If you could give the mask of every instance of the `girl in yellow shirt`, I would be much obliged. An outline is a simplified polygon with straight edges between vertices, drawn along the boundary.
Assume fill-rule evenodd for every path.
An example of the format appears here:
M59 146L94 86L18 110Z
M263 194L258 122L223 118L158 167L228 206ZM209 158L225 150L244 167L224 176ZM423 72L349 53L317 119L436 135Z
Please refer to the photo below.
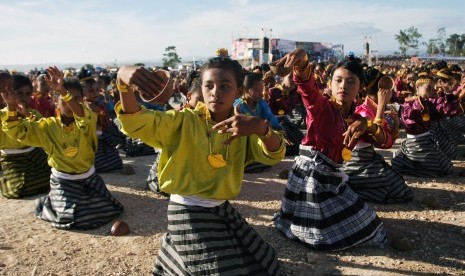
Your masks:
M0 130L0 163L3 169L3 175L0 180L0 184L2 195L7 198L19 198L47 192L49 190L50 174L50 168L47 163L47 156L41 147L31 147L16 140L8 136L7 134ZM31 100L32 90L32 83L30 79L25 76L19 75L15 75L12 77L4 76L13 80L12 92L18 104L18 116L26 120L37 120L43 117L37 110L26 108ZM0 111L0 116L4 116L9 111L5 108Z
M2 91L2 95L9 111L2 118L2 129L8 135L29 146L42 147L48 155L48 163L52 168L52 173L50 177L50 190L49 194L38 199L35 212L37 217L51 223L54 227L64 229L88 229L100 226L120 215L123 211L123 207L109 192L100 176L95 172L94 163L97 145L96 126L96 115L82 104L82 88L77 80L70 80L64 81L62 72L55 67L49 67L47 71L46 81L53 90L59 92L60 96L58 101L59 113L56 117L43 118L37 121L18 119L16 100L9 91ZM0 78L0 88L3 86Z
M225 57L219 57L210 60L202 69L200 79L204 103L198 103L194 109L185 108L181 111L172 110L164 112L147 110L138 103L132 89L138 91L146 98L151 98L165 87L167 79L160 79L152 73L141 67L122 67L117 74L121 101L115 107L117 115L122 125L122 131L134 138L138 138L148 145L162 150L158 166L160 190L171 195L168 207L168 231L162 238L162 243L154 269L153 275L214 275L279 275L279 265L273 248L262 239L247 223L228 201L236 197L240 192L245 164L255 161L272 165L283 159L285 152L285 144L281 136L277 134L261 119L257 117L239 114L233 108L233 103L242 90L243 76L242 68L238 62Z

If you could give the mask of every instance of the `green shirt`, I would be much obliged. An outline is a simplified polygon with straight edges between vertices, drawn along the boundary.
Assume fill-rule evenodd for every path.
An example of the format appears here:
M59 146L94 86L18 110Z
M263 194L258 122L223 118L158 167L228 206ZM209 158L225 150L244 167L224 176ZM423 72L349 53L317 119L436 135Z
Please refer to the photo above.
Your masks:
M226 200L235 198L240 192L244 170L244 166L248 163L255 161L269 165L273 165L281 161L285 154L285 144L281 138L280 148L275 152L268 152L261 140L255 135L241 137L233 139L229 147L223 147L222 142L227 138L227 134L220 134L210 129L215 122L209 124L211 135L212 154L223 154L228 164L221 168L213 168L206 159L209 153L209 144L207 136L207 127L205 119L205 105L200 104L194 109L184 109L180 111L171 110L167 112L148 110L142 106L140 111L133 114L123 114L120 103L116 103L115 110L123 127L122 131L131 137L140 139L145 143L151 146L162 150L158 166L158 176L161 190L167 193L188 196L194 195L208 199Z
M95 161L95 153L98 143L96 132L97 118L95 114L86 107L83 107L84 111L84 117L79 117L75 116L75 123L71 123L68 127L62 124L60 117L54 117L42 118L37 121L32 121L23 119L7 122L8 116L5 112L2 117L2 130L8 135L27 145L37 147L42 147L48 155L48 162L49 166L61 172L72 174L77 174L86 172L91 168ZM73 156L66 156L64 150L71 147L77 148L77 153Z
M0 129L0 149L17 149L28 148L29 146L16 140L17 139L12 138ZM43 117L39 112L33 109L29 111L33 116L29 118L24 118L27 120L37 120ZM7 108L3 108L5 109L0 110L0 117L7 116L7 112L8 112Z

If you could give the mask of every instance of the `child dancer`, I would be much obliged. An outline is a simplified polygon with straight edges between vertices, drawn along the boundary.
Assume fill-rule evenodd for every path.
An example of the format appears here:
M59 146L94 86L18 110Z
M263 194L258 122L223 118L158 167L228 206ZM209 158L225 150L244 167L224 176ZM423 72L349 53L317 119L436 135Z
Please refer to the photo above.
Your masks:
M433 90L434 82L432 78L426 75L421 75L416 82L417 96L407 98L402 106L402 111L401 118L408 138L402 142L401 148L397 151L395 156L392 161L392 167L402 174L425 177L440 177L452 174L452 161L441 150L430 133L430 129L431 121L435 121L439 119L443 116L450 116L456 114L460 109L458 101L453 99L453 94L448 94L443 97L437 97Z
M446 116L442 117L439 121L440 128L444 133L446 137L454 148L454 150L456 146L465 142L465 138L462 133L455 128L453 123L456 119L459 114L455 114L454 116ZM443 97L447 94L453 93L456 87L454 89L455 81L454 75L449 69L443 69L436 73L434 78L436 81L436 86L437 92L440 97ZM454 159L454 157L451 158Z
M378 89L378 82L384 75L380 73L377 69L369 68L366 75L367 87L367 96L363 104L356 107L355 114L359 114L368 119L369 125L369 131L372 135L360 140L352 151L352 158L344 163L343 171L349 175L349 185L363 200L384 203L409 202L413 199L413 193L406 184L402 176L393 170L391 166L385 162L384 158L380 154L375 151L374 146L381 148L391 148L394 141L393 135L384 115L384 107L391 98L393 92L385 89Z
M186 95L187 99L186 106L185 104L184 108L194 109L199 102L203 102L203 98L200 81L199 79L200 75L197 71L193 71L189 76L187 83L189 89ZM147 184L149 189L166 197L169 197L169 194L165 193L160 190L158 178L158 168L160 156L160 152L161 151L157 150L156 157L155 161L150 170L147 180Z
M60 93L58 105L60 113L55 117L43 118L38 121L33 121L18 119L16 101L11 93L3 92L2 95L8 107L8 118L2 118L3 124L3 131L27 145L43 147L48 156L48 162L52 169L52 174L50 178L50 190L49 194L38 199L36 206L36 216L43 220L50 222L54 227L64 229L88 229L100 226L112 220L123 212L123 206L110 194L100 176L95 172L94 163L97 145L96 126L96 118L95 114L82 105L82 89L78 81L63 81L63 74L57 67L49 67L47 71L46 81L52 89Z
M123 168L123 162L116 147L118 143L124 143L121 141L125 141L125 137L111 121L110 115L105 106L97 101L100 93L97 86L97 82L91 77L87 77L80 80L83 89L84 101L86 106L96 114L97 118L97 127L98 147L95 156L95 166L97 173L102 173L120 170ZM120 136L120 139L114 138Z
M1 152L0 161L3 171L3 176L0 181L2 195L7 198L19 198L47 192L49 190L50 174L50 168L47 163L47 156L43 150L39 147L30 147L10 137L0 130L0 146ZM32 84L28 77L20 75L15 75L12 77L5 73L2 73L2 77L13 82L12 92L10 87L0 87L3 93L10 91L17 103L18 109L18 117L23 119L36 121L43 117L38 111L27 108L31 99L32 91ZM0 111L2 118L8 118L8 108Z
M348 176L340 171L342 161L351 155L350 149L354 147L361 134L366 135L367 121L359 115L353 113L355 109L354 100L361 89L363 81L363 70L361 64L352 57L338 64L333 68L331 87L333 101L322 95L316 85L313 73L313 66L309 63L306 52L301 49L296 49L278 61L278 65L294 68L294 80L307 110L307 133L300 148L300 152L290 173L280 211L275 217L275 226L288 238L301 241L316 249L329 250L339 250L362 244L383 246L386 242L386 231L383 224L376 214L347 184Z
M225 57L217 57L205 64L201 72L202 91L205 104L199 103L195 109L172 110L165 112L147 110L139 105L134 94L129 87L133 87L149 98L152 92L161 90L165 85L144 68L122 67L118 73L121 101L116 107L117 114L122 124L124 132L156 148L162 149L159 167L159 181L161 191L171 194L168 208L168 232L162 237L162 243L154 269L154 275L214 275L279 275L278 263L274 250L247 223L229 202L240 193L245 164L254 160L271 166L283 159L285 152L285 144L281 136L277 135L261 118L239 114L233 110L233 102L239 96L243 81L242 68L238 62Z

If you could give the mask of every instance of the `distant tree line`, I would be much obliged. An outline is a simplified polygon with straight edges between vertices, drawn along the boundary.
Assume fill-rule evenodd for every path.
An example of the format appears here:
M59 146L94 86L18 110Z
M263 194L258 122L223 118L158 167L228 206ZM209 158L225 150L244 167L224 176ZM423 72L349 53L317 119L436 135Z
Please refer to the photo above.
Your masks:
M400 30L398 34L395 35L395 39L396 39L399 45L400 54L403 56L406 56L408 50L417 50L420 45L426 46L426 52L429 54L445 54L453 56L461 56L465 55L465 34L452 34L447 37L446 33L446 29L443 27L438 29L436 37L430 38L426 41L420 41L420 39L424 37L419 32L417 28L412 26L404 30Z

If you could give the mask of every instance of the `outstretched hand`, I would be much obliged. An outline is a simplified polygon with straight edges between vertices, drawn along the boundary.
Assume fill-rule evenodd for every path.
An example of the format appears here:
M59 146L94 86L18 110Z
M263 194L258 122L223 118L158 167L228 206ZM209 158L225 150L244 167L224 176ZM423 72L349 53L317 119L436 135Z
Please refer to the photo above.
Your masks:
M171 84L165 85L170 80L166 79L163 79L159 76L149 71L143 67L129 66L122 66L118 71L117 77L117 81L120 81L130 86L134 90L139 92L143 98L148 99L152 98L156 95L162 92L166 85L168 88Z
M50 67L46 69L47 75L45 78L46 83L48 84L51 89L59 92L62 93L64 80L64 75L55 65L54 67Z
M260 118L258 117L241 114L239 110L239 105L234 106L234 116L231 117L213 126L213 129L218 130L219 133L231 133L230 137L223 142L228 145L232 140L238 137L251 135L253 134L262 135L264 127L267 127L265 122ZM262 130L261 134L256 130Z
M307 53L302 49L296 49L291 52L287 54L283 57L277 61L273 64L279 67L287 67L294 68L294 66L299 66L297 67L301 68L306 65L306 64L308 60Z
M348 126L347 131L343 133L344 138L343 142L344 146L350 149L353 149L357 143L359 138L363 135L367 128L367 123L365 119L360 119L362 120L357 120Z

